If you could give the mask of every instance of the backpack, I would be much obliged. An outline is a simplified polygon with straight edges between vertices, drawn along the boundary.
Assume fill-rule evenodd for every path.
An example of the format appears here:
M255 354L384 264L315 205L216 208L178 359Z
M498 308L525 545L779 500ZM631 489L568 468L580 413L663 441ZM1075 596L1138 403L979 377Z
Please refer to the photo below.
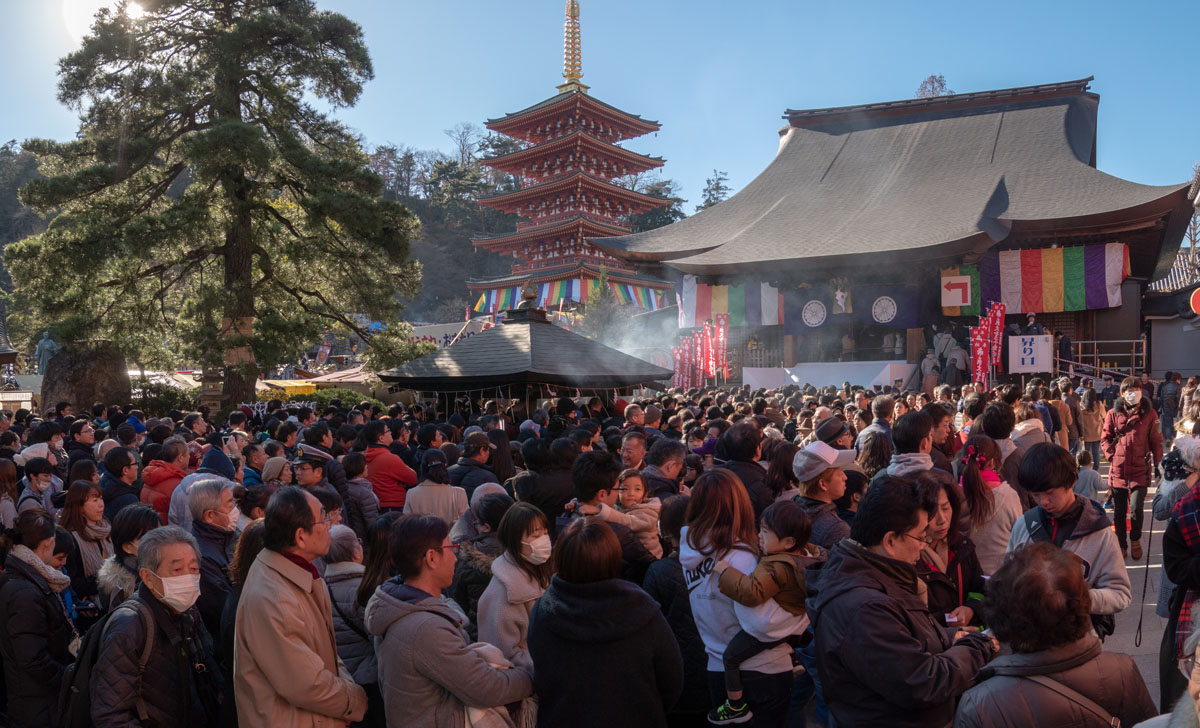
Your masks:
M155 623L148 606L135 596L125 601L99 620L84 636L74 663L68 666L65 672L59 696L60 714L57 728L90 728L93 724L91 715L90 688L93 670L99 656L104 636L111 618L121 609L134 610L141 620L146 634L146 641L138 661L138 688L137 711L139 719L144 722L150 717L142 694L142 676L154 646L155 638Z

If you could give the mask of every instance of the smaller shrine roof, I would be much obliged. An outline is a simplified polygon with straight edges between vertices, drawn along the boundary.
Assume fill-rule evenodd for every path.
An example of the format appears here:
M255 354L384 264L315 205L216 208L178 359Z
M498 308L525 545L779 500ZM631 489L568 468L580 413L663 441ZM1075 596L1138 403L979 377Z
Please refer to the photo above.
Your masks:
M673 372L624 353L550 323L543 310L511 310L502 324L481 332L450 347L414 360L396 368L380 373L380 378L407 388L431 391L459 391L511 385L542 384L586 388L612 388L668 380Z

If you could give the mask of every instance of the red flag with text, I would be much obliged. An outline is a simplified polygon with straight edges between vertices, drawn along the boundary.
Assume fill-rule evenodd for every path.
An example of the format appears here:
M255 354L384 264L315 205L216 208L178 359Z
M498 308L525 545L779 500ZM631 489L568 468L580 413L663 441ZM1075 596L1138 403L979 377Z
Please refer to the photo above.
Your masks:
M971 350L971 368L973 381L987 383L987 374L990 361L990 347L989 332L985 326L970 328Z
M719 313L714 316L716 331L716 368L721 371L726 379L728 378L728 353L727 349L728 343L729 313Z

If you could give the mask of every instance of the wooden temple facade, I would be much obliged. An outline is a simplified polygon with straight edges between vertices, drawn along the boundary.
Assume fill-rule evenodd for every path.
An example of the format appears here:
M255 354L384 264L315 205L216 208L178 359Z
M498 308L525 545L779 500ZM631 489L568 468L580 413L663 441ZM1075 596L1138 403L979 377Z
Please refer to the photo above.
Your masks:
M532 282L538 289L537 304L544 308L558 308L569 302L585 305L596 292L602 268L617 302L655 311L666 305L674 284L636 272L632 264L588 244L587 239L630 234L630 218L666 204L663 200L618 185L615 180L661 167L665 161L622 148L619 143L659 130L660 124L615 108L591 96L581 79L578 0L567 0L564 76L566 82L558 87L559 94L523 110L486 122L487 128L527 144L516 152L484 160L484 164L516 176L521 189L482 198L480 204L519 216L516 232L473 239L477 247L517 258L508 277L467 281L478 313L494 313L517 305L522 284Z
M1049 331L1062 330L1077 340L1137 340L1142 332L1141 300L1148 284L1169 274L1193 208L1186 184L1147 187L1096 170L1098 95L1089 91L1089 78L1061 83L835 108L786 111L777 155L762 173L731 198L678 223L633 235L590 239L595 246L649 274L675 280L680 304L678 326L687 332L719 313L731 313L731 343L756 342L757 365L791 367L799 362L915 360L923 353L932 324L971 326L993 301L1006 304L1009 324L1024 324L1027 313L1035 313ZM778 318L761 316L735 330L749 292L758 292L756 312L777 305ZM946 305L940 294L946 280L954 280L968 295L957 305ZM730 350L731 361L742 361L749 353Z

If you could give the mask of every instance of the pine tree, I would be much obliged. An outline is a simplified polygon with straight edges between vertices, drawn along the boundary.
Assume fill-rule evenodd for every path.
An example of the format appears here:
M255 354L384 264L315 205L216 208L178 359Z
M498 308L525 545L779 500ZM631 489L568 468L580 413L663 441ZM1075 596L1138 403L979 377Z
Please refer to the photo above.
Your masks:
M695 207L697 212L713 206L726 199L732 189L724 183L728 182L728 177L725 172L714 169L712 177L706 179L705 186L702 193L702 202Z
M17 304L28 306L34 317L53 322L57 340L109 339L142 361L167 365L172 358L224 369L224 395L233 404L251 398L259 370L295 356L329 325L349 330L370 343L369 366L393 365L416 353L400 320L397 295L414 295L420 286L420 267L408 260L409 244L420 224L403 204L383 199L383 185L354 133L312 105L315 98L334 108L354 105L373 70L360 27L340 14L318 10L312 0L157 0L136 20L118 9L101 11L81 48L60 61L59 100L82 114L78 137L72 141L29 140L23 147L39 157L44 178L30 182L21 199L39 211L61 210L49 230L10 246L5 257L15 280ZM373 335L361 328L352 313L386 323L385 332Z

